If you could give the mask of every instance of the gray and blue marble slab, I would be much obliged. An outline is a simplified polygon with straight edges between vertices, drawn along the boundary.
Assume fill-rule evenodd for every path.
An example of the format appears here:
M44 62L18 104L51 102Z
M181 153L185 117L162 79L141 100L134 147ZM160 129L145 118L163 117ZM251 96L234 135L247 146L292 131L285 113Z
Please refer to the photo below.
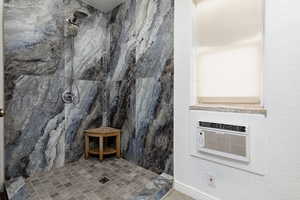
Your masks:
M71 74L71 59L73 59L74 65L74 75L75 79L83 80L102 81L106 79L108 68L110 44L110 35L109 28L110 15L109 13L105 14L90 7L83 3L79 1L73 0L69 0L64 2L65 12L65 19L70 18L76 10L83 10L89 15L85 18L80 20L79 23L78 32L74 39L68 33L68 25L69 24L65 23L65 48L64 52L65 56L65 76L70 78ZM73 53L71 47L72 43L72 40L74 40L74 48ZM74 57L71 55L74 54Z
M133 200L159 200L163 198L169 191L172 188L173 184L173 177L167 174L163 173L152 180L152 181L145 185L144 189L140 192L138 193L136 197L133 198Z
M118 7L112 11L109 30L111 35L110 46L110 55L109 76L108 78L112 81L117 81L135 78L136 62L136 25L135 27L136 17L135 13L136 9L136 0L128 0Z
M63 41L63 27L64 21L63 10L64 8L61 0L47 0L43 1L39 0L32 0L14 1L10 0L5 2L4 7L4 44L5 66L5 76L11 79L14 79L20 75L52 75L61 71L65 68L61 61L63 57L64 44Z
M174 4L173 0L129 0L119 6L109 13L102 13L80 1L74 0L6 0L4 12L5 28L5 37L4 44L5 50L5 103L7 115L5 120L6 164L6 177L29 176L35 173L63 166L66 162L78 160L83 154L84 139L83 130L98 127L104 124L122 129L122 151L125 158L142 166L159 173L164 172L173 174L173 26ZM66 18L70 17L75 10L85 9L89 16L81 21L78 33L74 40L74 74L73 79L71 72L71 47L72 41L67 32ZM75 81L74 90L80 97L79 103L75 105L63 103L61 97L71 80Z
M136 157L139 164L156 172L166 172L172 174L173 134L173 108L171 91L166 88L165 79L147 78L138 79L136 95L136 134L135 141Z
M145 77L159 77L165 72L173 73L173 67L169 64L173 62L173 34L174 12L174 4L173 0L160 0L156 1L146 0L137 0L136 17L136 59L137 63L136 70L136 77L140 78Z
M133 80L127 80L112 82L107 85L108 97L108 111L107 109L108 117L108 125L122 130L121 141L121 146L123 154L126 158L132 158L134 153L133 146L134 144L132 139L133 139L135 135L136 103L136 92L135 88L136 82L133 78Z
M103 105L103 97L104 83L100 82L82 80L78 80L74 83L78 87L78 91L80 98L79 104L73 105L75 104L66 104L65 107L65 149L66 155L65 160L66 162L78 160L83 155L84 151L84 130L100 127L102 125ZM77 89L73 89L76 91Z
M5 142L6 174L7 178L14 177L22 175L27 176L37 172L50 169L53 167L63 166L64 162L64 105L61 99L61 95L64 88L64 78L54 78L43 76L31 76L25 75L19 77L15 82L15 87L11 99L6 101L6 105L7 115L5 119Z
M173 61L173 21L174 3L172 0L158 1L142 0L138 1L132 0L115 9L112 13L111 28L111 52L113 60L110 61L108 82L120 81L123 83L136 81L126 87L132 88L120 91L126 95L126 91L134 91L135 98L131 98L130 102L134 102L129 108L133 110L122 111L123 114L116 112L112 109L128 105L123 103L125 101L111 102L109 112L118 114L110 115L110 125L115 126L122 129L122 148L125 158L155 171L159 173L164 172L173 173L173 70L174 66ZM131 123L128 123L128 115L130 117Z
M5 188L8 200L24 200L26 195L25 182L24 178L23 177L19 177L10 180L5 183Z

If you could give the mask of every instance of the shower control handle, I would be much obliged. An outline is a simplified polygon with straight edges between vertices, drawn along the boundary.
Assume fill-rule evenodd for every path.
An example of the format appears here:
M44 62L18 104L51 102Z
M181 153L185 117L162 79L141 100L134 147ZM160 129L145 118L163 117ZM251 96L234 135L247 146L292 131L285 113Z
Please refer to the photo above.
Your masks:
M5 116L5 112L1 107L0 109L0 117L4 117Z

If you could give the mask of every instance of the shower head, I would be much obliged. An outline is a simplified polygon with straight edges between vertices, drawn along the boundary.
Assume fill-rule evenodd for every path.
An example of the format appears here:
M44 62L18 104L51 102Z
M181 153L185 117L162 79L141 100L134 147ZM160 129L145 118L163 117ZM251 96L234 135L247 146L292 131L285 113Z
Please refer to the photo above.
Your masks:
M86 9L80 8L82 9L77 9L70 18L67 19L67 22L73 25L79 26L81 20L88 17L89 16L88 12L89 13L87 9Z
M81 19L85 18L89 16L88 13L87 11L86 13L86 11L82 9L79 9L75 11L73 15L75 17L79 19Z
M89 13L87 9L84 9L83 8L75 10L71 16L66 20L68 24L66 31L66 36L70 36L74 37L77 36L78 32L78 29L80 24L83 19L88 17L89 15Z

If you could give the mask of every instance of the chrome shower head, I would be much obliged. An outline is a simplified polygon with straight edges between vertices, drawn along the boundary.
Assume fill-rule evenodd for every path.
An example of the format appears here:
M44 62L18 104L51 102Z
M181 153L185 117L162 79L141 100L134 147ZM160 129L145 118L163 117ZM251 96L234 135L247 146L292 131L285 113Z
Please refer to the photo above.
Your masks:
M81 9L80 10L76 10L73 15L75 17L78 19L82 19L88 17L89 16L87 12Z
M88 17L89 16L88 12L89 13L87 9L85 9L81 8L81 9L76 10L71 17L67 19L67 22L70 24L74 25L79 26L81 20Z

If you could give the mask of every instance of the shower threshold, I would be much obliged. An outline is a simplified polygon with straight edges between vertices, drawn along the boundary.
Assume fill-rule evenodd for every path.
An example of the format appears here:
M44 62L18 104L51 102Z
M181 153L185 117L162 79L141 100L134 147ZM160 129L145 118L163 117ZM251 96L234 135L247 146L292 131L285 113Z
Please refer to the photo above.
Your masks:
M94 159L82 160L68 164L65 167L52 170L52 171L36 174L25 180L25 199L28 200L143 200L160 199L172 188L172 177L165 174L159 175L153 172L138 166L123 159L110 159L99 162L99 160Z

